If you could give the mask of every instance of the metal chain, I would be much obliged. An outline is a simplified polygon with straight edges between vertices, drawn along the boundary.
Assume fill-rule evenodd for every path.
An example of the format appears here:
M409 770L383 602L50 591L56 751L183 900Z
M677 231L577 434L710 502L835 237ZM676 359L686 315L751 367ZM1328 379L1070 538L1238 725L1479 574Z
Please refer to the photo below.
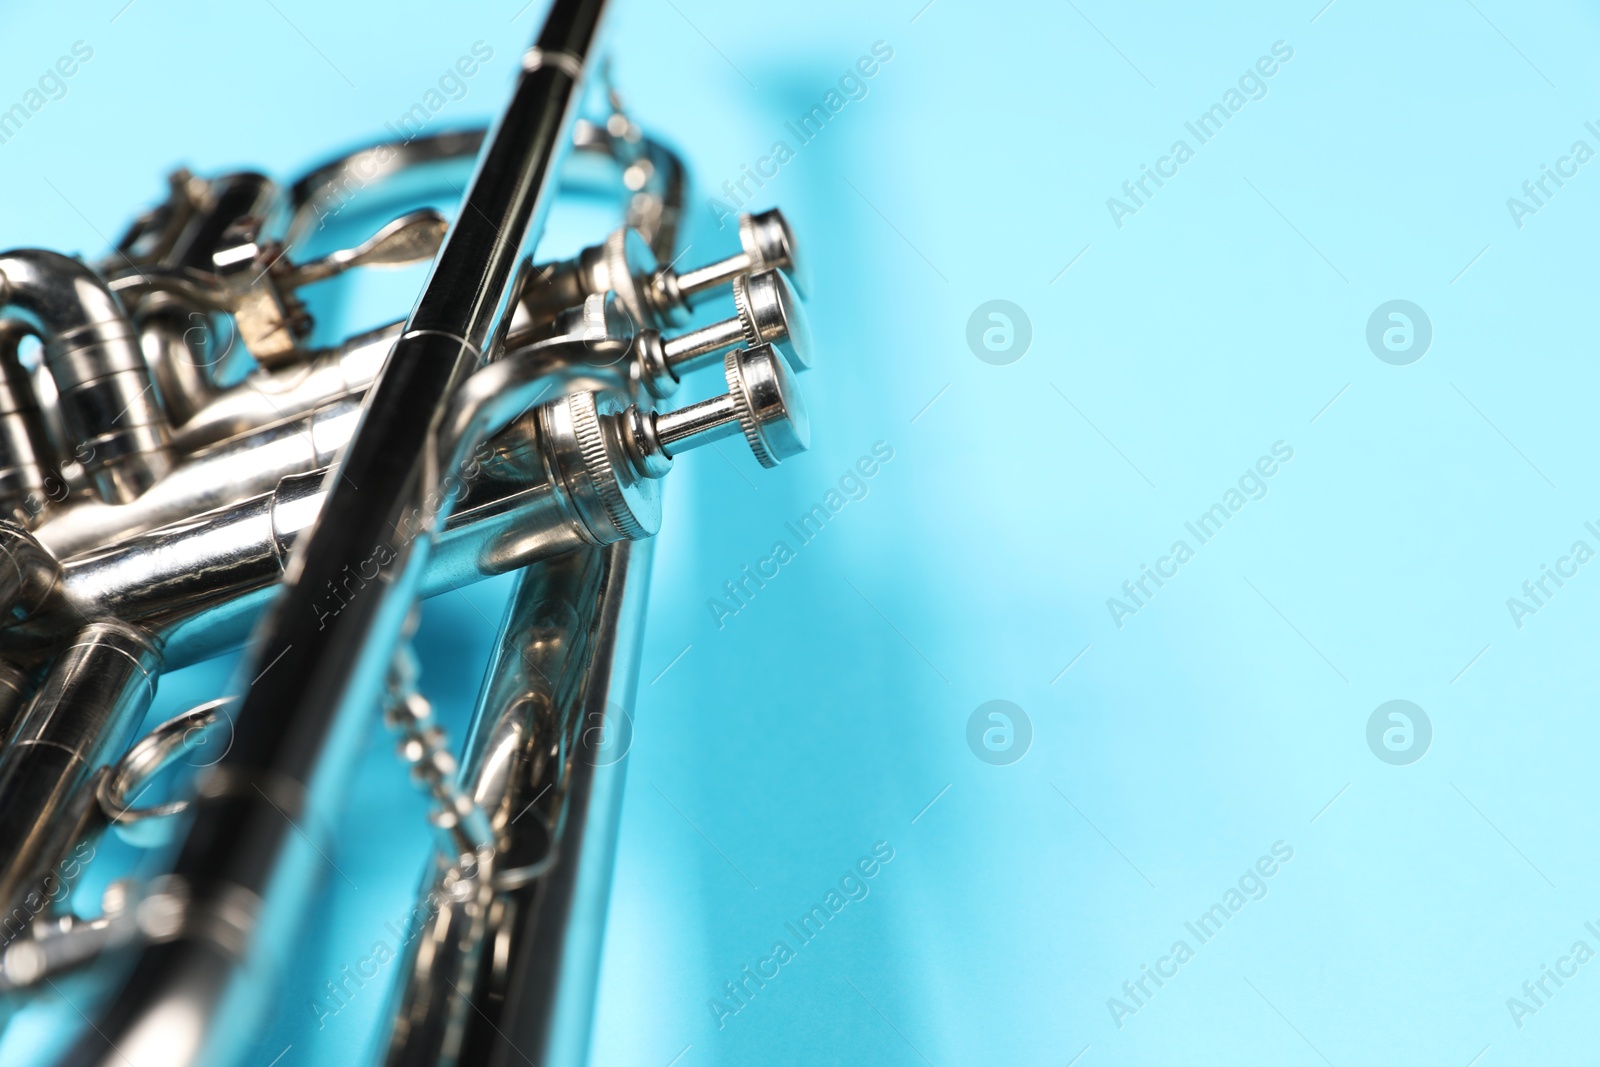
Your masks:
M432 704L415 688L419 667L408 639L399 646L390 669L385 695L384 722L398 737L396 755L409 768L412 781L435 802L428 820L443 834L453 858L479 854L492 844L488 818L472 797L460 789L457 779L457 763L451 752L446 731L434 721Z

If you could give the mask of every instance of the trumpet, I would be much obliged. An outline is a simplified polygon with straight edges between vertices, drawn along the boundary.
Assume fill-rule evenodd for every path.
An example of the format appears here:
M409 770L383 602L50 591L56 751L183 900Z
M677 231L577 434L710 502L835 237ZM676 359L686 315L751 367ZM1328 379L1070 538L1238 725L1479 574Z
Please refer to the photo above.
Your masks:
M416 897L431 919L397 968L373 1063L585 1063L620 799L650 568L664 481L682 452L736 437L768 468L808 448L809 426L794 376L812 364L803 268L789 224L777 209L739 218L739 247L710 263L678 269L677 235L689 179L678 155L635 125L615 93L594 94L605 0L554 0L494 126L370 144L285 183L255 172L170 176L168 194L93 264L37 248L0 253L0 834L0 1022L61 981L82 997L82 1025L50 1060L63 1065L233 1065L251 1054L329 862L324 813L338 810L362 739L381 721L429 802L434 849ZM516 576L467 732L454 742L437 723L411 643L425 598L504 573ZM432 264L408 317L318 348L302 290L353 271ZM349 248L309 258L306 242L345 201L473 165L451 213L413 205ZM571 258L542 262L536 253L551 204L576 180L610 186L624 201L620 226ZM231 690L140 734L163 673L243 648ZM139 851L93 910L68 892L109 832ZM715 368L725 389L709 400L673 405L680 380ZM691 316L719 297L732 313L690 329ZM226 751L196 771L182 756L213 742Z

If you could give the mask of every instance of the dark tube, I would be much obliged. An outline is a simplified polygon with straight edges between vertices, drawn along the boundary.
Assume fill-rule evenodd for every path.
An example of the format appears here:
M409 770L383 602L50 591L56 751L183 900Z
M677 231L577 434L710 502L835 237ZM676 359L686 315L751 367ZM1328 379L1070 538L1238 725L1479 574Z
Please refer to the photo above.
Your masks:
M149 1037L160 1020L186 1019L184 1033L162 1033L161 1063L231 1064L250 1052L261 1014L296 940L314 884L328 876L327 861L313 839L320 827L305 813L334 808L423 577L428 538L415 538L385 554L378 579L331 620L320 606L328 590L371 563L405 523L443 521L449 505L429 500L444 473L435 468L436 441L450 396L503 337L521 269L538 234L580 94L580 81L604 5L603 0L556 0L534 50L528 53L510 102L490 136L460 210L404 331L367 397L357 434L326 483L327 499L315 527L296 545L280 592L245 656L242 678L252 680L237 712L233 746L204 776L173 872L190 888L190 919L178 941L146 949L98 1026L85 1033L66 1061L76 1065L118 1063L117 1046Z

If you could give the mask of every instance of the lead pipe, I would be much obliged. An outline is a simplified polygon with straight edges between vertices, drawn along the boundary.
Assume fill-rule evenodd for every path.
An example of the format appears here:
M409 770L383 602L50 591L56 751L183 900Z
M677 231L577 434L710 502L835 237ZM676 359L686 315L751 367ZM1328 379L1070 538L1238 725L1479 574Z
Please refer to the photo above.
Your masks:
M365 391L373 382L405 324L396 322L351 338L336 348L312 355L304 364L253 373L240 384L212 400L172 433L173 447L183 453L191 453L270 424L302 416L329 401Z
M182 462L139 497L123 505L89 501L76 502L50 516L34 530L36 537L53 555L62 560L109 547L138 534L184 520L271 490L284 478L325 468L351 438L360 413L360 396L347 396L329 402L304 416L265 427L226 442Z
M247 1054L325 864L313 840L293 821L299 812L335 808L423 574L428 538L413 538L377 567L382 577L330 618L318 610L332 586L354 569L373 566L374 552L420 509L442 521L448 510L429 507L439 479L435 440L451 394L503 338L519 274L540 231L580 94L580 83L605 5L603 0L555 0L501 119L489 137L466 195L407 325L367 398L360 426L330 480L320 519L296 547L280 591L242 665L250 683L237 711L233 746L203 778L172 872L188 886L196 919L176 942L147 948L92 1032L85 1032L64 1061L78 1067L115 1062L119 1050L174 1016L185 1020L182 1033L163 1035L165 1047L140 1046L151 1062L233 1064Z

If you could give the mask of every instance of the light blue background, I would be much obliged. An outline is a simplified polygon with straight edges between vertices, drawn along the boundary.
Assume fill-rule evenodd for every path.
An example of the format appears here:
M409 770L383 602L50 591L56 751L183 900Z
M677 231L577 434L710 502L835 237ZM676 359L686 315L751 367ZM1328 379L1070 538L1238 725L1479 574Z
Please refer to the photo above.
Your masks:
M756 199L784 207L806 243L820 366L802 382L815 420L812 452L766 473L729 445L679 464L659 545L594 1051L596 1067L630 1064L1542 1064L1580 1062L1600 1030L1600 964L1590 963L1518 1029L1505 1003L1600 921L1593 653L1600 571L1589 565L1519 630L1505 602L1600 519L1593 460L1595 233L1600 220L1600 163L1591 163L1519 229L1505 203L1598 121L1594 6L1476 0L1197 5L931 3L766 5L639 0L616 5L611 52L635 116L682 149L699 181L685 263L732 247L703 198L760 156L878 40L895 56ZM178 161L205 173L248 163L284 175L380 132L479 38L497 54L439 124L491 115L543 5L319 5L297 0L212 5L114 1L0 15L0 101L10 103L77 38L96 56L0 153L3 243L99 253ZM406 911L427 846L420 811L380 730L341 821L336 876L260 1055L285 1065L351 1063L375 1024L382 994L371 987L318 1032L304 1001ZM431 603L422 634L426 685L460 732L505 583ZM720 1030L707 1003L880 840L896 850L869 888ZM1295 457L1120 630L1105 603L1280 440ZM707 604L881 440L895 458L722 629ZM1391 367L1366 347L1368 315L1396 297L1427 309L1435 339L1419 363ZM967 717L991 698L1025 708L1035 737L1020 763L990 767L967 749ZM1419 763L1391 767L1366 746L1368 715L1397 697L1425 708L1435 737ZM968 315L996 297L1026 308L1034 340L1020 362L993 367L966 347ZM1209 945L1184 930L1278 840L1295 854ZM1295 54L1208 145L1183 129L1280 40ZM1120 229L1105 201L1183 136L1197 155ZM1182 936L1196 956L1119 1030L1106 1002ZM214 693L225 664L163 682L160 714ZM11 1028L0 1060L76 1016L51 1001ZM556 222L552 253L598 235ZM393 317L416 278L394 281Z

